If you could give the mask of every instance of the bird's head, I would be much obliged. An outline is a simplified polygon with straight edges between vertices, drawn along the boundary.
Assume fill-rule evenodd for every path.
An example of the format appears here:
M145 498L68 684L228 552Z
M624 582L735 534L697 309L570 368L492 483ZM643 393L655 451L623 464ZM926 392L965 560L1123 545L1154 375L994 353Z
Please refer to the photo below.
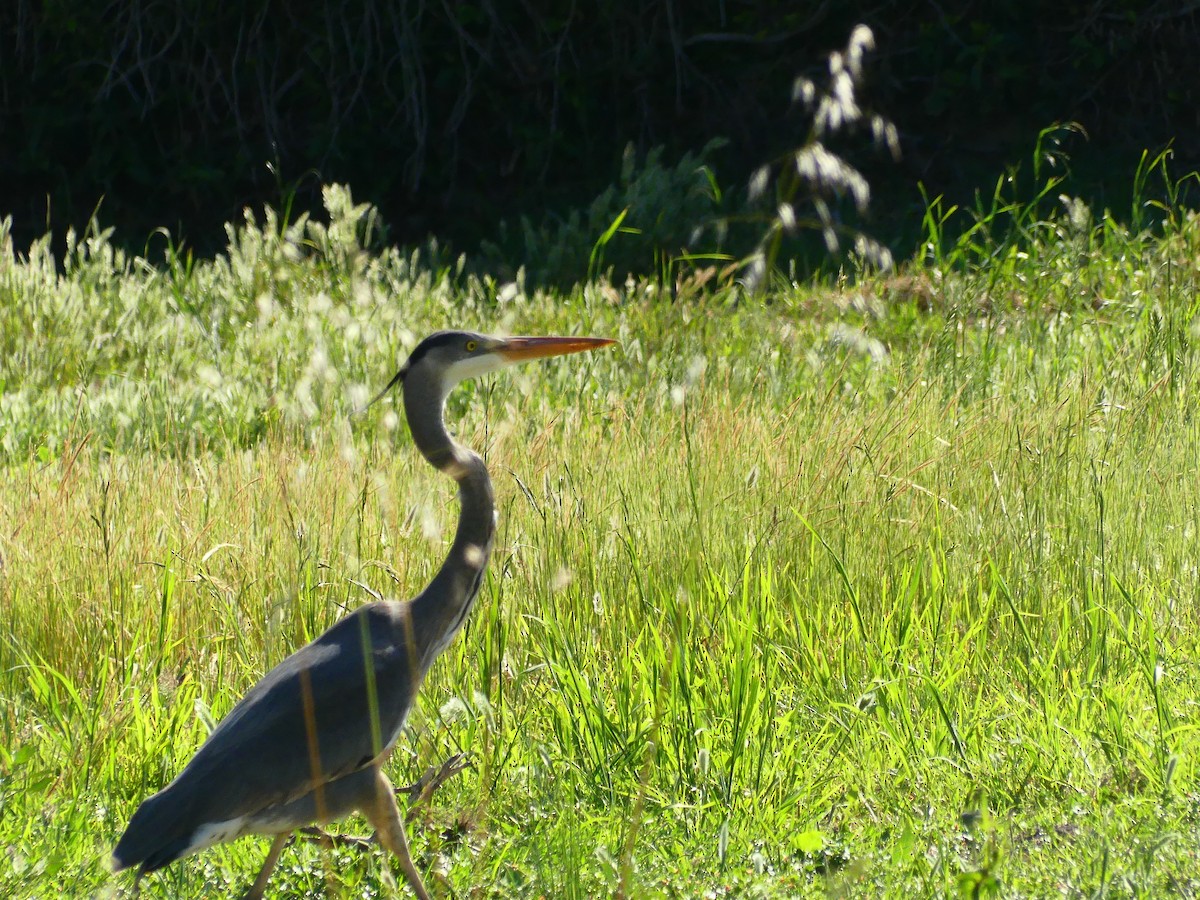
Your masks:
M372 403L384 396L398 384L421 383L431 395L443 398L453 386L464 380L476 378L505 367L528 360L582 352L617 343L611 339L590 337L520 337L500 338L468 331L441 331L430 335L419 343L399 371Z

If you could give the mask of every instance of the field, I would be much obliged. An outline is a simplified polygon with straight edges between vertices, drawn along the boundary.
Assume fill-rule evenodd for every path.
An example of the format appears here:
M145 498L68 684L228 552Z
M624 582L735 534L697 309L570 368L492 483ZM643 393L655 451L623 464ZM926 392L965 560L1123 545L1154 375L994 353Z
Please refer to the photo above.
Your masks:
M487 456L501 514L496 552L471 623L431 672L389 769L400 785L458 752L471 762L416 811L409 839L437 897L1193 897L1200 894L1200 575L1200 219L1168 205L1158 226L1126 226L1077 206L1006 218L943 247L932 215L930 251L895 274L776 286L760 298L684 282L674 299L652 285L590 285L567 295L526 294L392 251L367 252L371 212L330 189L328 223L242 222L216 262L195 262L155 237L142 260L118 253L101 232L81 237L56 261L44 244L18 256L0 236L0 526L0 894L13 897L124 896L130 877L108 873L109 852L137 803L177 774L212 726L265 670L375 592L410 597L438 566L458 511L450 484L418 458L394 405L352 412L387 381L422 334L446 326L512 333L585 333L619 338L621 347L507 372L457 390L446 410L459 439ZM409 896L383 852L299 842L285 850L270 896ZM235 896L249 885L267 845L249 838L180 863L142 882L145 897Z

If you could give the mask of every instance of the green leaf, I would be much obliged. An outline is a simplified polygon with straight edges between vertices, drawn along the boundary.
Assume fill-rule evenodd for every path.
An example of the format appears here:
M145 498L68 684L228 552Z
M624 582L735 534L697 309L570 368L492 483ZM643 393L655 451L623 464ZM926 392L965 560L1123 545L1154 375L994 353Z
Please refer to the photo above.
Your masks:
M793 845L797 851L806 855L814 855L822 851L826 844L825 838L820 831L814 829L801 832L793 837Z

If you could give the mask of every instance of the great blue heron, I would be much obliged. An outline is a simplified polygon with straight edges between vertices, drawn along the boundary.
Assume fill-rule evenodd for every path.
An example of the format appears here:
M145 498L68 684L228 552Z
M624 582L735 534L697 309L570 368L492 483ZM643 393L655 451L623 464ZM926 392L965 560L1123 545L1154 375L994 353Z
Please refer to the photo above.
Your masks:
M615 343L609 339L584 337L518 337L502 339L469 332L447 331L423 339L376 401L400 382L409 426L417 448L432 465L457 481L462 511L449 554L430 584L409 602L375 602L362 606L277 665L234 706L175 780L140 805L113 852L114 872L138 865L137 881L145 874L211 846L248 834L274 835L267 857L245 898L259 899L290 833L306 825L327 823L356 811L365 816L386 848L396 855L414 892L423 900L429 896L410 856L394 790L382 767L397 740L416 693L432 663L462 628L476 598L493 543L495 519L491 482L482 458L453 441L443 423L443 403L454 384L524 360L580 352Z

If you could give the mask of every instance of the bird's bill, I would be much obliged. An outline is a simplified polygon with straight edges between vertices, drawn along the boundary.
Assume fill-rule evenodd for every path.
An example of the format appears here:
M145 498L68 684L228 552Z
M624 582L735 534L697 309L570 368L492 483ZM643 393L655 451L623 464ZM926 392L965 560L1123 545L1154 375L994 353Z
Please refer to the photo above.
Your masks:
M590 337L514 337L500 340L494 351L509 362L519 362L527 360L588 351L617 343L613 339Z

